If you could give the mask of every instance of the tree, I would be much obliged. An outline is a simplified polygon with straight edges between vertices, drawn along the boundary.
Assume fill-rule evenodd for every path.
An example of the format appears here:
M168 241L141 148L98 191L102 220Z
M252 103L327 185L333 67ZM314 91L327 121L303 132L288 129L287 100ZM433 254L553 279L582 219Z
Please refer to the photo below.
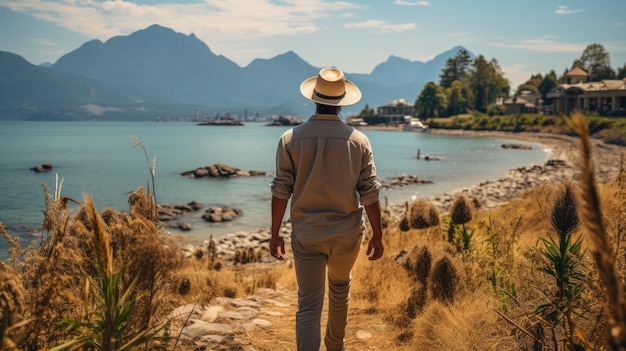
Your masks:
M625 62L623 67L622 68L618 68L617 77L617 79L622 79L626 78L626 62Z
M611 72L609 52L607 52L602 44L595 43L587 46L583 52L580 58L574 61L573 67L578 66L585 70L589 75L591 81L597 81L606 75L610 76L610 70Z
M518 87L517 92L518 95L522 93L520 92L527 91L528 91L535 94L539 93L539 90L535 85L526 83L528 84L523 84Z
M469 103L470 93L463 82L459 80L455 80L450 88L446 89L448 100L447 116L450 116L469 112Z
M445 113L447 106L447 99L445 91L442 87L431 81L426 84L416 100L415 106L416 116L420 118L439 117Z
M533 74L531 77L524 85L531 85L538 88L543 79L542 75L539 73L537 74Z
M442 69L440 76L440 86L447 89L451 87L454 81L462 81L472 61L469 54L467 50L463 49L459 50L455 56L447 60L445 65Z
M542 96L543 102L544 100L544 105L551 105L551 99L548 98L547 95L552 89L558 85L558 80L556 74L554 70L553 70L544 77L539 86L538 89Z
M469 77L469 89L474 92L474 108L481 112L486 112L488 106L499 98L504 98L508 97L510 88L508 82L505 78L503 73L496 59L488 61L480 54L474 61L470 70Z
M363 118L376 116L376 111L372 108L370 108L368 104L366 104L357 117L359 118Z

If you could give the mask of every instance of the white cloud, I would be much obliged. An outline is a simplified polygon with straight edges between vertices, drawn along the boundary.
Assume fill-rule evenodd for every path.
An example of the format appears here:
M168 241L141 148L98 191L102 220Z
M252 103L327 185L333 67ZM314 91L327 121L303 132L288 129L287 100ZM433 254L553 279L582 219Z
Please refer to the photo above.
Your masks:
M565 15L583 12L585 10L581 9L569 9L569 7L567 6L558 6L554 13L560 15Z
M38 45L45 46L56 46L59 44L56 42L48 39L42 38L30 38L29 40L34 43Z
M395 5L404 6L429 6L431 5L430 1L413 1L399 0L395 0L394 3Z
M2 0L2 6L57 25L88 37L104 40L120 35L126 35L154 24L159 24L185 34L193 33L204 41L210 42L212 49L234 59L245 57L250 53L250 47L258 47L257 43L261 40L275 36L292 36L317 32L324 28L323 21L355 11L365 9L360 5L342 1L336 2L328 0L287 0L278 2L270 0L205 0L201 2L185 4L173 2L169 4L138 4L130 0L101 1L93 0Z
M516 90L518 86L524 83L534 74L539 72L532 72L528 71L526 65L522 64L514 64L507 66L501 66L502 71L504 72L505 76L509 81L511 86L512 91Z
M514 49L522 49L543 52L555 52L580 53L586 48L586 44L561 43L554 40L549 37L543 37L545 38L529 39L523 40L517 43L495 43L491 46Z
M395 24L391 24L384 21L378 20L369 20L362 22L345 24L344 27L350 29L368 29L372 32L379 33L398 33L407 31L415 29L416 25L413 23Z

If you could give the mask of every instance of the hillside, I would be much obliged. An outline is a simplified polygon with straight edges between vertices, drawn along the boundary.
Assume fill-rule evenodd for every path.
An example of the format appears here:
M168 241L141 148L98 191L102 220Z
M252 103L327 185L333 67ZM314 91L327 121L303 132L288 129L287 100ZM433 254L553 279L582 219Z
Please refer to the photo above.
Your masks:
M97 40L88 41L75 50L64 55L53 65L34 66L18 56L7 52L0 55L0 72L3 78L0 88L3 106L0 110L0 119L122 119L137 118L148 119L193 116L196 110L202 116L229 113L240 116L247 115L291 114L307 116L311 113L310 103L300 97L298 87L302 80L316 74L320 68L312 66L292 51L267 59L256 59L246 67L241 67L228 58L216 54L193 34L185 35L155 24L126 36L116 36L104 42ZM426 62L416 62L392 56L375 68L371 74L352 74L346 71L346 77L356 83L363 91L363 98L357 105L346 108L345 113L357 113L366 105L379 106L400 98L413 101L426 82L436 80L447 58L454 56L463 47L455 47Z

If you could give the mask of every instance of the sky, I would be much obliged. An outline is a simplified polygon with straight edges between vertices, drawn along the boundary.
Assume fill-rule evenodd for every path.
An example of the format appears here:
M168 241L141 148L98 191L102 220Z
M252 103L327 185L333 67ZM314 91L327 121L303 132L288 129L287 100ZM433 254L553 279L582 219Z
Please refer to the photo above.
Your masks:
M107 1L85 0L0 0L0 50L20 55L33 64L52 63L94 38L104 42L115 36L128 35L156 23L186 35L193 34L207 45L213 53L225 56L243 68L256 58L268 59L292 51L314 67L336 66L348 73L369 73L392 55L412 61L425 62L458 45L463 46L476 55L483 55L487 60L496 59L514 89L536 73L545 74L553 70L559 75L569 68L589 44L601 43L610 55L611 65L614 69L626 65L626 0L362 0L331 1L327 0L125 0Z

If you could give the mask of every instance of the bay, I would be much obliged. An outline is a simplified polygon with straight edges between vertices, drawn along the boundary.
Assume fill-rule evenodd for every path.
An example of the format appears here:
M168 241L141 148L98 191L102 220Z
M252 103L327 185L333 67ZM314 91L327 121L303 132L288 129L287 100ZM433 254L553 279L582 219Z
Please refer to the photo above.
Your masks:
M245 214L231 223L214 224L203 221L200 212L180 219L193 225L190 232L172 232L198 239L217 238L236 231L250 231L270 226L269 185L274 169L274 158L278 138L289 127L269 127L262 123L248 123L244 126L201 126L187 122L44 122L0 121L0 220L12 236L21 236L23 246L40 235L45 199L41 184L46 184L50 192L54 193L56 176L63 180L62 195L80 201L89 193L99 211L108 206L123 211L128 211L127 193L150 183L149 165L156 157L156 196L159 203L186 203L199 200L205 207L217 205L241 208ZM433 183L382 190L381 201L385 196L392 204L454 191L486 180L503 178L509 169L546 162L549 153L541 145L503 139L380 130L363 130L372 143L379 179L383 180L405 174L429 178ZM216 163L224 163L245 170L267 171L269 176L225 179L192 179L181 176L182 172ZM531 150L505 150L499 146L506 143L521 143L531 146ZM44 162L50 162L54 168L51 172L38 173L29 169ZM423 156L428 154L442 158L438 161L417 160L416 155L418 148ZM138 138L145 147L148 161L142 149L132 145L131 136ZM7 243L0 239L0 258L7 257Z

